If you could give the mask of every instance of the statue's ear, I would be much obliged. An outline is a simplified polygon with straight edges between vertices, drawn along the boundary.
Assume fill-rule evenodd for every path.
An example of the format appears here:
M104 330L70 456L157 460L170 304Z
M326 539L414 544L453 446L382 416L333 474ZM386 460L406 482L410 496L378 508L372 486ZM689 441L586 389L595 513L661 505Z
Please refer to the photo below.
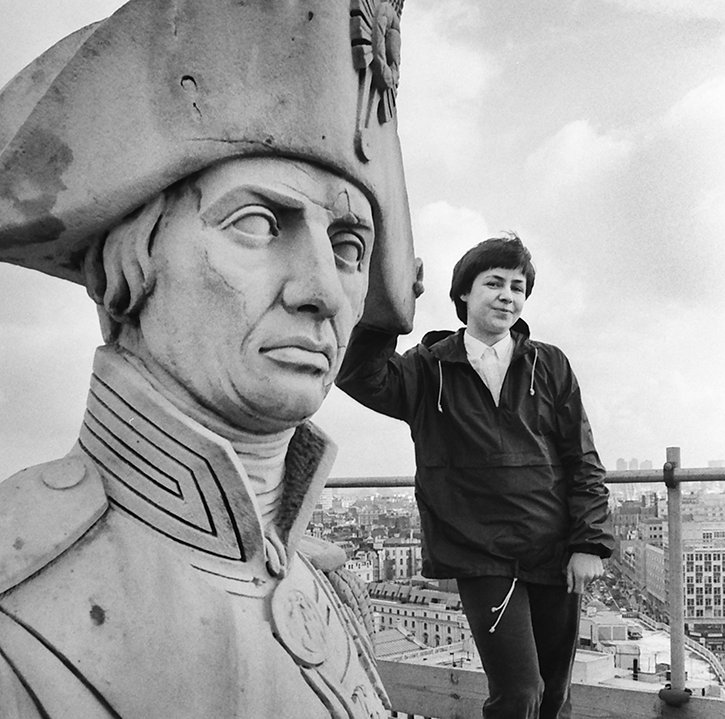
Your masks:
M106 285L106 281L105 272L103 266L103 247L106 239L106 235L102 235L94 240L87 250L84 259L83 271L86 290L89 296L97 305L102 306Z
M151 246L164 210L165 197L162 193L155 199L125 218L103 238L92 244L86 254L84 266L87 291L91 298L104 309L107 315L118 323L126 322L138 313L154 286L155 274L151 257Z

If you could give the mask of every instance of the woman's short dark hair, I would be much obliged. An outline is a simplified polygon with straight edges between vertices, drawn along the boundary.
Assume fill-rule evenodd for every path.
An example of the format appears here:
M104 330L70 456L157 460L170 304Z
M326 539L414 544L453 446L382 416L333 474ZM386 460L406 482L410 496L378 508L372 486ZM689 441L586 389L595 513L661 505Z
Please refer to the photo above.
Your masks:
M463 323L467 323L467 303L461 299L461 296L470 292L474 280L480 273L497 268L521 270L526 279L525 297L528 298L533 288L535 279L535 271L530 253L515 233L511 233L506 236L488 239L468 250L456 264L453 270L450 297L454 303L458 317Z

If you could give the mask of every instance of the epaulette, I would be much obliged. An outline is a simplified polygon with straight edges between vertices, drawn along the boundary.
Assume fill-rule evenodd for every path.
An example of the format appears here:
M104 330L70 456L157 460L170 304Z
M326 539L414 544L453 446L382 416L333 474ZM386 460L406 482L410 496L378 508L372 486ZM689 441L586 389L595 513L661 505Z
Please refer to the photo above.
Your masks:
M308 535L303 535L299 544L298 551L308 558L314 567L319 570L325 572L330 572L339 569L344 566L347 558L344 549L330 542Z
M340 568L334 571L327 573L327 577L341 601L351 609L355 617L366 630L367 638L372 642L374 638L375 628L372 604L365 584L356 574L344 568Z
M0 594L9 590L40 570L70 547L102 516L109 506L101 478L96 469L80 456L70 455L61 459L25 469L0 483Z
M305 534L300 541L299 550L310 562L316 569L324 573L341 601L349 607L358 621L364 626L370 638L374 632L374 626L372 614L372 608L365 585L354 573L344 568L346 557L345 551L339 546L324 540Z

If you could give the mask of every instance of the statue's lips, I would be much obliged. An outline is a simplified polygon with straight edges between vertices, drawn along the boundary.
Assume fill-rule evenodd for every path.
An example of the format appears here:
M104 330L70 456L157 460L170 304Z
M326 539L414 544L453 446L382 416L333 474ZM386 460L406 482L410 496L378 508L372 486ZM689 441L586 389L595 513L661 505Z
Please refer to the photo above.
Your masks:
M328 372L332 364L334 350L331 345L323 342L318 342L307 337L286 338L283 342L260 348L260 353L278 363L316 372Z

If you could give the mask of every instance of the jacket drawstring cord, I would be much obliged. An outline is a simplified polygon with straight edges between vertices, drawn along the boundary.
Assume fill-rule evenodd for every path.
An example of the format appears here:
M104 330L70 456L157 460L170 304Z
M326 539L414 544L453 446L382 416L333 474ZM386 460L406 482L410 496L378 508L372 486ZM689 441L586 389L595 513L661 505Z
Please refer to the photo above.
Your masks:
M494 633L507 607L515 588L518 579L514 577L510 588L502 604L496 607L491 607L491 612L494 613L500 611L499 615L492 627L489 629L489 633Z
M442 365L440 360L438 360L439 378L439 386L437 406L438 412L443 413L442 404L443 378Z
M535 353L532 368L531 374L529 394L533 397L535 395L534 382L535 376L535 372L538 359L538 348L535 347Z

